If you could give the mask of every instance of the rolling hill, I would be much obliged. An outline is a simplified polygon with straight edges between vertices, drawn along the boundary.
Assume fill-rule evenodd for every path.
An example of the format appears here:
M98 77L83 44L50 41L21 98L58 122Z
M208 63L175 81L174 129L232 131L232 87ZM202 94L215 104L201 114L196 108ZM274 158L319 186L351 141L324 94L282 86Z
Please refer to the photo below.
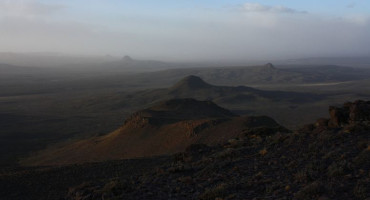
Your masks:
M279 131L286 131L288 130L276 123L273 119L263 116L256 117L238 116L224 109L209 101L199 101L192 99L175 99L158 103L151 107L137 112L130 116L119 129L107 135L79 141L58 148L50 149L44 151L35 156L25 160L22 164L31 165L60 165L121 159L128 158L144 157L157 155L170 154L182 151L188 146L192 144L201 143L213 145L223 142L249 131L263 131L267 134Z
M368 171L370 164L370 145L369 141L370 121L370 101L346 102L343 106L333 106L329 108L330 118L323 118L287 134L275 130L266 135L266 131L254 131L242 134L238 137L218 145L192 144L182 152L167 156L99 162L65 166L61 167L38 167L2 170L0 174L0 195L2 199L28 199L32 200L63 199L73 200L90 199L197 199L205 200L216 199L295 199L299 200L314 199L326 200L335 199L368 199L370 192L368 185L370 178ZM194 100L185 99L166 102L136 113L149 118L154 117L163 111L188 109ZM212 115L222 117L233 115L209 102L197 102L201 105L213 109ZM259 120L247 120L249 126L264 124L272 128L276 127L270 118L266 118L270 123ZM177 120L187 119L190 113L188 111ZM196 116L203 116L204 112L194 110ZM179 106L176 101L188 102ZM227 129L224 134L230 133ZM69 156L74 156L74 152Z
M179 98L192 98L203 101L210 100L221 106L226 108L238 114L259 115L270 115L280 123L284 123L289 126L300 125L304 122L309 122L316 118L325 114L326 110L317 110L321 113L311 112L306 112L312 109L314 105L323 100L329 98L324 94L318 94L303 92L295 92L262 90L244 86L220 86L209 84L199 77L191 75L182 79L169 88L155 89L149 89L137 92L122 94L116 94L109 96L110 102L109 109L133 109L131 108L141 109L143 105L151 105L156 102ZM93 106L103 106L107 102L103 99L95 99L92 103ZM294 120L291 117L295 115Z
M0 66L0 116L7 119L1 121L2 127L0 131L1 143L0 167L4 165L14 165L19 157L62 141L85 138L110 132L120 125L121 121L131 113L159 102L175 98L194 98L198 100L211 100L221 106L237 114L260 115L272 116L278 123L290 128L295 128L327 114L326 109L329 105L339 104L344 101L360 99L369 99L368 80L362 78L370 77L367 69L357 69L348 67L324 66L291 66L266 64L262 66L191 68L166 70L148 73L132 74L101 72L78 69L71 70L62 68L27 68L8 65ZM195 89L186 89L184 82L180 84L179 80L192 74L205 80L209 86ZM352 80L343 82L335 82L344 79L347 73ZM296 77L285 79L287 76Z
M230 104L237 105L249 103L255 103L258 101L270 102L283 101L293 103L304 103L317 101L323 98L324 96L310 93L298 92L273 91L261 90L244 86L218 86L207 83L198 76L190 75L182 79L171 87L163 89L151 89L127 95L122 97L122 105L126 102L131 105L133 105L137 102L148 104L155 101L176 98L195 98L199 100L211 100L219 104L224 105Z
M370 78L370 68L358 68L336 65L294 65L280 64L277 66L270 63L264 65L248 66L207 67L171 69L164 70L148 73L144 73L135 75L135 80L142 82L142 84L146 84L158 87L172 84L183 77L191 75L195 75L212 84L233 86L240 85L259 85L282 84L296 84L319 83L325 83L349 81L368 79Z

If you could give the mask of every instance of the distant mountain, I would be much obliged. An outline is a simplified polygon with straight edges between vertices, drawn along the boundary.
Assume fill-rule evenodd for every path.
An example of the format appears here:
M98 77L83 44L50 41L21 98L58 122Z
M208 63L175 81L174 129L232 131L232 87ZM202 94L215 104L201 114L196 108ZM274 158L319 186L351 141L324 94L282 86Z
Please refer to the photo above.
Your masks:
M296 84L319 83L326 83L352 81L364 80L370 78L370 68L357 68L332 65L292 65L286 64L274 65L268 62L268 64L257 66L236 66L214 67L183 68L181 69L169 69L155 72L139 74L135 76L135 80L145 81L148 85L167 85L175 83L178 80L185 76L194 75L199 77L211 84L235 86L240 85L260 85L283 84Z
M127 55L121 58L110 56L87 56L71 55L60 53L22 53L0 52L0 63L29 67L38 67L46 69L53 68L78 73L94 73L98 72L103 73L117 73L136 72L155 71L190 66L186 64L170 63L153 60L141 60L133 58Z
M117 104L131 106L146 104L174 98L194 98L198 100L211 100L221 105L228 107L228 105L238 106L260 102L272 103L277 101L281 102L298 103L313 102L321 99L322 95L307 93L261 90L244 86L239 86L235 87L231 86L218 86L212 85L206 82L198 76L191 75L182 79L171 87L163 89L158 89L146 90L130 94L125 96L121 96L122 100Z
M212 86L204 81L199 77L191 75L184 78L174 85L174 86L170 88L170 90L176 92L176 91L189 90L194 90L211 88Z
M369 68L370 66L370 57L362 56L364 57L314 57L308 58L294 59L281 61L278 63L283 64L313 65L336 65L345 66L358 67L362 67Z
M122 60L124 62L133 62L134 60L129 56L127 55L123 57Z
M149 106L159 102L171 99L186 98L191 98L202 101L211 101L238 114L259 115L269 115L283 124L287 126L292 127L303 122L311 121L324 113L327 109L319 110L319 116L316 112L306 112L311 110L315 104L327 98L326 94L317 94L305 92L297 92L264 90L243 86L218 86L210 84L206 82L198 76L191 75L183 78L172 86L167 88L155 89L148 89L136 92L126 93L117 93L109 96L109 105L106 98L95 99L89 106L94 107L105 107L106 110L129 110L133 111L141 109L145 106ZM300 109L304 115L298 113ZM298 115L299 117L291 118Z
M54 165L78 163L91 162L158 155L169 154L185 150L185 148L191 144L202 143L213 145L223 142L240 134L250 131L250 132L264 130L266 134L276 131L288 131L277 123L273 119L264 116L256 117L240 117L224 109L209 101L199 101L192 99L175 99L158 103L151 107L137 112L127 119L122 127L107 135L80 141L58 148L42 152L38 155L27 160L23 163L30 165Z

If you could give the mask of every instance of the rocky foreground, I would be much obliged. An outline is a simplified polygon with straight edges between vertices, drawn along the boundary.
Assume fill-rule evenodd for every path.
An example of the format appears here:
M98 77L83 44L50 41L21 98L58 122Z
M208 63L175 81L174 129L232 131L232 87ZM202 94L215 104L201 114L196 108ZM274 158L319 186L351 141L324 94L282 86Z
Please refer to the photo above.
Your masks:
M77 165L57 169L31 170L0 175L0 185L4 199L66 199L70 200L107 199L216 199L316 199L324 200L335 199L370 199L370 123L370 102L357 101L353 103L347 103L342 107L330 107L330 119L320 119L316 122L291 133L283 132L272 132L267 129L260 129L256 131L247 131L238 138L232 139L222 145L210 146L199 144L195 144L188 147L185 152L176 154L172 156L148 159L119 161L84 165ZM27 195L27 190L31 195Z
M67 195L67 199L202 199L316 199L324 200L333 199L365 199L370 198L370 151L369 140L370 102L358 101L354 103L347 103L341 108L330 107L331 119L321 119L317 122L293 133L276 133L267 135L259 133L247 133L241 138L233 139L222 145L211 147L204 145L192 145L184 153L180 153L173 156L173 161L156 168L154 171L140 175L127 178L117 177L108 181L102 182L98 181L80 185L71 189Z

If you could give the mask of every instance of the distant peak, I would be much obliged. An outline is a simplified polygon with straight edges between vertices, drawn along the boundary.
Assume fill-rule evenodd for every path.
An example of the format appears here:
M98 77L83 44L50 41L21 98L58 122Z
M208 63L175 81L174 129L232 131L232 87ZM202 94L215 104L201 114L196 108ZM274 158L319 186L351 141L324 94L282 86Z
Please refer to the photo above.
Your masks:
M126 62L131 62L135 60L131 58L131 57L127 55L123 57L122 60Z
M265 65L265 66L272 69L276 69L274 65L272 63L268 63L266 64Z
M205 83L200 77L192 75L190 75L185 77L180 81L191 82L201 82Z
M187 76L181 80L176 84L173 87L173 89L197 89L204 88L212 86L211 85L207 83L199 77L198 76L190 75L188 76Z

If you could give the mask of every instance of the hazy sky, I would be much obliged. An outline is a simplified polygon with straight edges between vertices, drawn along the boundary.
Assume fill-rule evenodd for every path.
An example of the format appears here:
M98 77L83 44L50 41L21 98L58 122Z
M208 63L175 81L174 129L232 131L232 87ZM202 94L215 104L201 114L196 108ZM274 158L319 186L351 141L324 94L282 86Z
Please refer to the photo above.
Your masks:
M316 56L359 56L370 55L370 0L263 0L259 1L237 0L97 0L0 0L0 52L62 52L74 54L86 54L103 55L108 54L119 56L127 54L133 57L168 60L273 59L280 58L290 58Z

